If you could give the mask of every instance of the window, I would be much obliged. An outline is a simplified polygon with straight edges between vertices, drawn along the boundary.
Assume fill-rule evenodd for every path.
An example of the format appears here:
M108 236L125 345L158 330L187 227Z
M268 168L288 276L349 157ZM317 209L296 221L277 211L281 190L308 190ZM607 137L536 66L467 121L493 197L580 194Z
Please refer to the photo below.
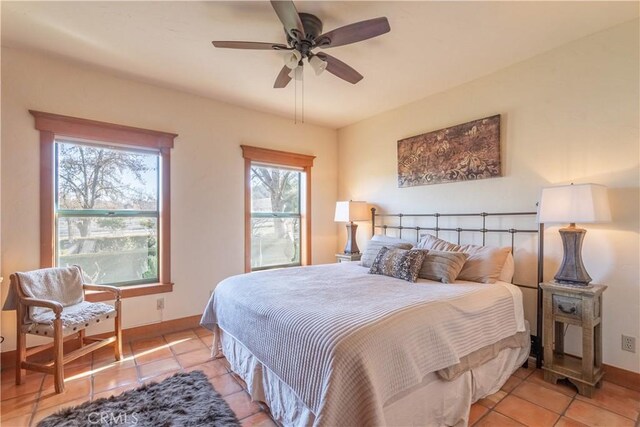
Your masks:
M122 297L126 297L172 291L170 253L170 154L176 134L137 128L29 110L35 120L35 128L40 131L40 264L42 268L60 265L80 264L94 283L123 285ZM86 296L91 302L110 298L105 292Z
M305 177L303 171L287 169L280 167L251 164L251 267L253 271L266 268L296 266L301 265L300 257L301 229L300 225L301 217L300 203L301 199L301 182Z
M270 268L306 265L311 264L311 199L311 168L314 157L301 154L283 152L242 145L245 162L245 271L259 270Z
M159 155L154 152L80 143L64 140L55 140L55 184L56 194L55 217L55 266L79 265L94 284L126 285L159 282L158 260L159 178L160 174Z

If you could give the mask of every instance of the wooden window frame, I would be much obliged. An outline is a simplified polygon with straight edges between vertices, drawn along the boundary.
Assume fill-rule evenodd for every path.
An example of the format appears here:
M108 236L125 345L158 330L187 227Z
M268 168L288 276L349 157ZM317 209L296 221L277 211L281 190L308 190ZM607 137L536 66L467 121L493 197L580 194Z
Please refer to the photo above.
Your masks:
M305 200L304 206L300 206L301 210L301 224L305 223L301 235L301 252L300 260L302 265L311 265L311 170L315 156L262 148L245 145L241 145L244 160L245 174L245 198L244 196L245 212L245 272L251 272L251 169L252 163L260 163L268 165L300 168L305 174L305 188L300 190L303 191Z
M160 156L162 171L160 179L162 188L159 221L159 250L160 254L159 283L125 286L121 288L121 297L126 298L173 291L171 279L171 248L170 223L171 219L170 200L170 151L178 134L156 131L38 111L28 110L35 120L35 128L40 134L40 268L54 267L55 221L54 209L55 197L54 179L55 161L55 138L60 137L74 138L130 147L140 147L157 151ZM88 301L102 301L112 299L112 295L105 292L92 292L85 295Z

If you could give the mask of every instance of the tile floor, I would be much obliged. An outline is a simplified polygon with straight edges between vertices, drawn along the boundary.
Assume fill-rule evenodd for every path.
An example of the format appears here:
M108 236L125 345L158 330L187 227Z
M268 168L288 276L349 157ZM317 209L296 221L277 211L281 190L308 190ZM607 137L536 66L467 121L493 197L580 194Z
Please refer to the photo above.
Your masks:
M35 426L38 421L64 407L76 405L88 400L115 395L136 387L148 381L158 381L179 371L203 370L214 388L222 395L241 421L243 426L275 426L265 407L250 400L242 380L230 372L225 359L212 360L210 356L211 335L209 331L198 328L125 344L125 360L114 363L112 348L106 348L75 361L65 368L65 392L57 396L54 391L52 377L29 371L23 385L15 386L13 368L1 372L1 426ZM639 424L640 404L640 393L605 381L602 387L591 400L578 395L572 386L565 384L552 385L543 381L541 370L519 368L500 391L472 405L470 416L470 426L559 426L563 427L584 426L633 426Z

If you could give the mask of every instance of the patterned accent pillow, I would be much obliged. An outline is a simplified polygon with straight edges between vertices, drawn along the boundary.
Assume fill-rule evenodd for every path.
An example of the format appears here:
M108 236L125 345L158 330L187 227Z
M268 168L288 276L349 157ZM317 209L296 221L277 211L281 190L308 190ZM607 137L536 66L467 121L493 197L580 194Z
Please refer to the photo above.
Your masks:
M380 249L369 271L370 274L376 274L388 276L412 282L416 281L421 267L427 252L420 250L408 250L395 248L391 249L385 246Z
M371 267L382 247L406 249L411 249L414 245L407 241L398 238L379 235L374 235L368 243L364 252L361 258L361 265L364 267Z
M453 283L463 268L469 255L461 252L454 252L420 249L426 252L426 256L419 272L419 277L435 281L439 281L443 283Z
M426 233L421 239L417 246L417 248L443 251L460 252L468 254L469 256L458 276L457 279L483 283L495 283L498 279L502 270L506 260L511 251L511 247L499 247L470 245L457 245L435 237Z

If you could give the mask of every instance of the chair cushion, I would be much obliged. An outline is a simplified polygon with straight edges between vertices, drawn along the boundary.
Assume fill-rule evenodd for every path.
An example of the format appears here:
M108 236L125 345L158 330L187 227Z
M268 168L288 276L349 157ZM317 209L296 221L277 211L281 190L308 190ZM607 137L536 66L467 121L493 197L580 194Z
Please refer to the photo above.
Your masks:
M21 288L25 295L29 297L55 301L61 304L65 307L74 305L84 301L84 297L82 285L83 281L82 272L78 266L71 266L67 267L49 268L36 270L28 272L19 272L15 274L19 277ZM45 308L37 307L29 307L29 316L34 322L37 317L50 310Z
M102 303L93 303L84 301L75 305L65 307L61 314L62 325L64 334L76 332L101 321L115 317L116 311L114 307L108 304ZM33 323L24 325L23 330L28 333L49 336L53 336L53 323L55 319L55 314L50 309L45 312L40 314L36 318L32 318Z

